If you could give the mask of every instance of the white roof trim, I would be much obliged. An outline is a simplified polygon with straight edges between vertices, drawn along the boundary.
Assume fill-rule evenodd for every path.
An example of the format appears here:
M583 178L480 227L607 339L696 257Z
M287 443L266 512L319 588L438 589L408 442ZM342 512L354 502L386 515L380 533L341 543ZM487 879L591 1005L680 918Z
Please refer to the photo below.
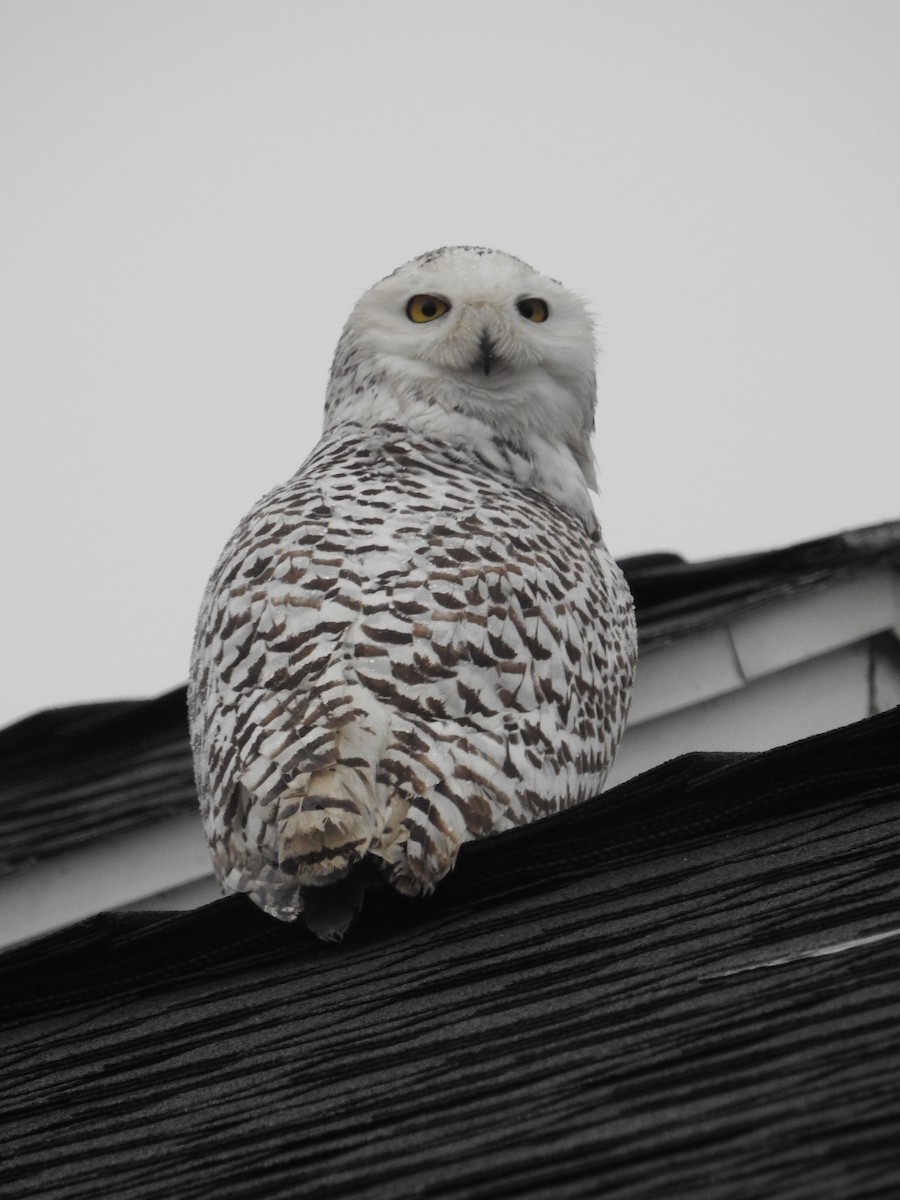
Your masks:
M198 812L184 814L85 846L0 879L0 947L9 947L75 923L104 910L115 909L170 888L210 876L210 857Z
M648 650L639 660L629 719L630 728L745 686L748 682L889 630L900 636L900 574L889 568L865 571L850 579L838 581L811 592L775 600L754 611L738 616L730 624Z
M900 670L891 657L880 653L878 641L862 641L749 682L745 687L720 695L633 727L629 725L606 785L610 788L662 762L690 751L761 751L851 723L893 706L894 698L900 694Z

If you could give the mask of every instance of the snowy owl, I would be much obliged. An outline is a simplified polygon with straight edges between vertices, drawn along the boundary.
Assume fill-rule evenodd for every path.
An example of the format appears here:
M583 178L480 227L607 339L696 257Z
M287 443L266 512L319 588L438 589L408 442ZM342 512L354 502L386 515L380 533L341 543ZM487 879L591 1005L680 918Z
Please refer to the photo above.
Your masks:
M295 475L255 504L228 542L208 584L198 621L188 688L192 743L203 818L218 881L281 920L303 919L322 938L341 938L371 883L385 880L406 895L427 894L452 867L461 843L540 818L597 794L623 731L636 660L636 633L630 593L601 536L589 490L596 486L590 444L596 398L592 324L581 299L515 257L485 248L451 247L424 254L396 270L361 296L339 340L327 389L323 438Z

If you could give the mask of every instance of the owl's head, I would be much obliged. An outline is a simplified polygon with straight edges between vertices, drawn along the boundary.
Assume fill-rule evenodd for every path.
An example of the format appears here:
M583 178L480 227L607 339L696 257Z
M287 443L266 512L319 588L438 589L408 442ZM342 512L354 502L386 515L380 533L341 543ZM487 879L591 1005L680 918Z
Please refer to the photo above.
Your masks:
M582 301L562 285L509 254L479 247L448 247L419 256L376 284L358 301L345 328L334 361L326 406L326 427L338 420L397 420L427 429L430 411L435 430L448 430L447 414L476 419L511 444L532 447L535 442L568 448L588 486L595 486L590 439L596 399L595 348L591 320Z

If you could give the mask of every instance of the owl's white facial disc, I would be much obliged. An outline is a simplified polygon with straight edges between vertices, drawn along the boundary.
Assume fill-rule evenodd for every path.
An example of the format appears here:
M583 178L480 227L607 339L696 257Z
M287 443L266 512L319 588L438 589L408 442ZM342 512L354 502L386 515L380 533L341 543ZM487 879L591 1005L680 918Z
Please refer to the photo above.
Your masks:
M345 328L334 363L326 411L328 424L339 411L341 419L354 419L354 411L377 419L379 403L386 407L382 419L403 419L424 405L443 413L476 418L496 434L516 444L529 444L536 438L570 450L589 486L595 483L589 442L596 400L595 349L591 320L582 301L560 284L508 254L483 248L449 247L417 257L375 285L359 300Z

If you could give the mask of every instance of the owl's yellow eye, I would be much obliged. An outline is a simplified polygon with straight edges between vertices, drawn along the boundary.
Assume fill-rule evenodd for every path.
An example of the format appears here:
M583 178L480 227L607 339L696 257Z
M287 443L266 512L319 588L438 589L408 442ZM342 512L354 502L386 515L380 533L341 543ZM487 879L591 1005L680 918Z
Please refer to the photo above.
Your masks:
M549 309L547 304L544 300L537 298L526 298L517 302L517 308L520 314L527 319L533 322L540 323L546 321L549 316Z
M432 321L448 312L450 308L449 303L439 297L427 294L417 294L410 299L406 308L406 314L411 321L418 323L423 323Z

